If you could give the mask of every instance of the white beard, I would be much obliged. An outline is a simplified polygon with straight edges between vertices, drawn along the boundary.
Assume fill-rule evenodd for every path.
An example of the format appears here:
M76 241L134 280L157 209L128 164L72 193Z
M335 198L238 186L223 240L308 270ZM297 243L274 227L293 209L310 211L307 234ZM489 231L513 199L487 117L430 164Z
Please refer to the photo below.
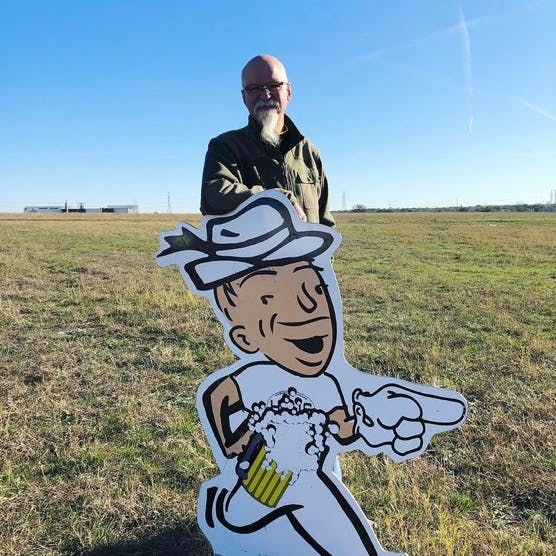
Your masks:
M280 135L276 130L279 118L279 105L271 101L260 101L260 107L258 103L255 108L256 118L261 125L261 139L268 144L275 147L279 145L280 141Z

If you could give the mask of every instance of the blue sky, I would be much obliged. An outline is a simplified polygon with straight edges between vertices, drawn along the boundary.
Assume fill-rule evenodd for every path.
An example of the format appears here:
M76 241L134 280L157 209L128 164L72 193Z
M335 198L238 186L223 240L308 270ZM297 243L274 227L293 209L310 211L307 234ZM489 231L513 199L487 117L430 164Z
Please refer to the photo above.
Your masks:
M209 139L226 130L244 126L247 116L240 94L240 70L249 57L264 51L283 59L294 90L288 113L302 130L320 149L329 178L332 209L351 208L356 202L371 207L403 207L548 202L556 181L556 0L421 0L233 2L226 1L0 0L0 211L21 211L25 205L83 203L89 207L138 202L141 212L166 211L169 193L173 212L198 212L201 169Z

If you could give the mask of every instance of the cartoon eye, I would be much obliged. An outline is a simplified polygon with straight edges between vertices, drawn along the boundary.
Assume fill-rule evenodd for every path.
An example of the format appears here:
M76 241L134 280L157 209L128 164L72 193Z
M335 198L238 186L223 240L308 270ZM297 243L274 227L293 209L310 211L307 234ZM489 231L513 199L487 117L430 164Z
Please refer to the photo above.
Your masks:
M267 295L262 295L260 299L263 305L268 305L270 299L274 298L274 296L269 294Z

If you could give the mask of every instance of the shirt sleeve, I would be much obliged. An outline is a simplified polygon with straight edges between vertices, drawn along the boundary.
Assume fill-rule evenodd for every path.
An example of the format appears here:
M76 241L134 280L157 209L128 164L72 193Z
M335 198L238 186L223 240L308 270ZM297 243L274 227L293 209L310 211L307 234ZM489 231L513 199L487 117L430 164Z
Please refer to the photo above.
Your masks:
M247 186L241 182L241 175L237 159L231 149L219 139L212 139L209 144L205 159L202 179L201 198L201 214L221 214L226 213L236 208L245 200L251 196L264 190L262 185Z
M335 227L335 220L331 213L329 205L329 193L328 182L319 153L318 160L318 168L321 182L321 186L319 200L319 223L332 227Z

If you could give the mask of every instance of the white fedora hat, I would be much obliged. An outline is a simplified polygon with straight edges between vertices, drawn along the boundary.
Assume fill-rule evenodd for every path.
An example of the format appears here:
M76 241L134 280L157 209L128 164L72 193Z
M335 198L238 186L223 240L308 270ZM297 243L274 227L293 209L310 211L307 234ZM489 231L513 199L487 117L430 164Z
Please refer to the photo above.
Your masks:
M338 235L325 225L304 223L291 209L289 199L277 192L265 192L254 196L227 215L207 218L199 229L187 224L181 225L181 230L161 234L161 249L157 256L159 265L180 264L198 290L208 290L235 279L259 267L285 264L298 260L311 260L328 250L332 253L339 243Z

